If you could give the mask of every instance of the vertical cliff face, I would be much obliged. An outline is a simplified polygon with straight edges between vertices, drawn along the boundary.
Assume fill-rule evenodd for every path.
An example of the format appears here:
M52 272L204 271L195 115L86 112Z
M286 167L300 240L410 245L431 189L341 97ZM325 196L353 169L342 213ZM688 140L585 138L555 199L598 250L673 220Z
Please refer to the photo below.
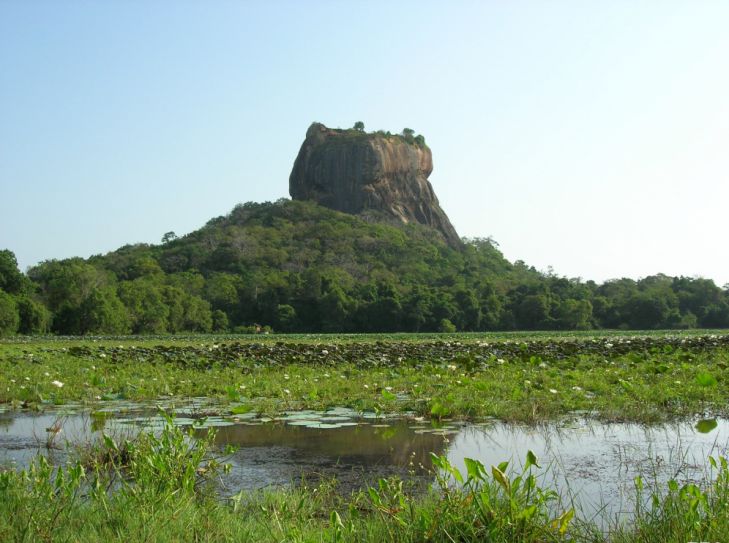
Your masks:
M460 238L440 206L428 178L433 169L431 150L423 144L411 143L401 137L366 133L353 130L334 130L315 122L309 128L293 167L289 182L290 196L296 200L312 200L329 208L352 214L375 210L404 223L416 222L432 227L441 233L448 244L454 247L460 246Z

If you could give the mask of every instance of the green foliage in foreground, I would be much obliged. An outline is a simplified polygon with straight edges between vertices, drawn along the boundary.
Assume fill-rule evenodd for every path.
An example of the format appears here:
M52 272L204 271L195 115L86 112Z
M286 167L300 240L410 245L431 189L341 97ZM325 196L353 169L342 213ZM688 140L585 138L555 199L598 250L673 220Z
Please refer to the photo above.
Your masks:
M576 518L574 510L561 508L556 492L540 487L534 471L538 466L536 457L529 451L522 472L513 473L506 463L488 467L467 458L465 475L453 467L444 457L434 456L437 485L425 494L412 495L401 480L382 480L376 486L349 496L339 495L332 484L294 489L240 493L226 502L216 499L211 481L220 472L221 464L210 456L213 435L196 441L169 423L159 436L143 434L133 441L117 442L108 437L85 454L84 459L56 469L41 455L24 471L0 470L0 541L175 541L338 542L342 541L403 542L544 542L555 541L684 542L690 540L716 541L729 532L729 471L725 458L711 459L715 474L700 484L678 485L671 480L666 491L654 491L647 507L639 507L633 520L601 534L594 525ZM636 480L637 501L642 503L643 481Z
M460 248L447 247L434 231L417 224L395 226L333 211L310 202L284 201L236 206L228 215L212 219L203 228L179 238L168 232L161 245L128 245L106 255L41 262L22 275L12 252L0 250L0 335L52 333L70 335L103 334L151 334L256 330L256 324L282 332L429 332L516 330L648 329L729 328L729 290L708 279L654 275L639 280L617 279L600 284L540 272L520 261L508 262L492 239L466 239ZM352 137L364 137L360 131L351 130Z
M649 337L615 337L480 341L477 337L466 341L348 341L312 342L169 341L128 339L114 342L64 341L0 344L0 403L40 409L47 405L79 401L96 405L106 400L206 396L245 404L251 411L269 414L296 409L321 409L340 406L365 411L396 412L410 411L436 419L496 417L508 421L543 421L581 412L607 420L653 422L697 415L729 415L729 336L653 336Z

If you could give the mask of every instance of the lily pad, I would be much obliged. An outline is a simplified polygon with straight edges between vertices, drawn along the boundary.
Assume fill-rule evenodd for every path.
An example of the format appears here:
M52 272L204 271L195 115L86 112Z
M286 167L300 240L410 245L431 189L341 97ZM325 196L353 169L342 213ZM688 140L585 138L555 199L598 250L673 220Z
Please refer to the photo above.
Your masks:
M286 424L290 426L294 426L311 427L312 424L320 424L320 421L316 420L312 420L311 419L307 420L300 420L286 421Z
M695 429L700 433L705 434L710 432L716 428L718 424L716 419L706 419L696 422Z
M307 428L320 429L337 429L343 427L356 425L358 424L353 422L331 423L318 422L314 422L307 426Z
M196 424L195 427L198 428L223 427L231 426L235 425L235 422L228 420L213 420L207 419L200 424Z
M186 426L194 424L194 423L196 419L184 417L177 417L173 419L173 424L177 426Z
M311 411L303 411L299 412L286 413L282 416L278 419L284 421L309 420L319 420L323 416L323 412Z
M358 416L358 412L352 408L342 407L337 407L326 410L324 414L326 416L337 416L348 417L353 418Z

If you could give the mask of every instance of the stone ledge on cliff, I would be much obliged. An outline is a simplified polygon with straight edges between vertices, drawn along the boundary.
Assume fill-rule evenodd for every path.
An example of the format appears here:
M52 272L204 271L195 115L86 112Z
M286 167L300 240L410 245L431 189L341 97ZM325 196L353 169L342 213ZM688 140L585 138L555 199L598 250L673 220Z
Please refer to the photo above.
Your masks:
M293 167L289 181L290 196L295 200L310 200L329 208L351 214L360 214L371 210L378 211L402 223L418 222L437 230L451 247L461 247L460 238L439 204L428 178L433 168L431 151L422 141L381 133L369 133L353 129L347 130L331 129L319 123L313 123L309 128Z

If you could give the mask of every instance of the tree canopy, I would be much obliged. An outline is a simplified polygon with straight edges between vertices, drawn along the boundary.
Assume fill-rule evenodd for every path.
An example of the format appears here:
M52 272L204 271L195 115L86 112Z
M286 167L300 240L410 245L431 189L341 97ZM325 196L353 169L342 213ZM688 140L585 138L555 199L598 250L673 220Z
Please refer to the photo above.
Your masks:
M308 202L281 200L274 203L249 203L236 206L228 215L211 219L205 227L181 237L166 234L161 245L128 245L106 255L46 261L21 274L12 251L0 251L0 334L24 333L101 334L243 331L262 325L284 332L391 332L395 331L574 330L597 328L643 329L709 327L729 327L729 290L719 288L709 279L655 275L638 280L618 279L599 284L542 273L520 261L508 262L490 238L465 239L462 249L447 247L437 233L419 224L397 226L365 220Z

